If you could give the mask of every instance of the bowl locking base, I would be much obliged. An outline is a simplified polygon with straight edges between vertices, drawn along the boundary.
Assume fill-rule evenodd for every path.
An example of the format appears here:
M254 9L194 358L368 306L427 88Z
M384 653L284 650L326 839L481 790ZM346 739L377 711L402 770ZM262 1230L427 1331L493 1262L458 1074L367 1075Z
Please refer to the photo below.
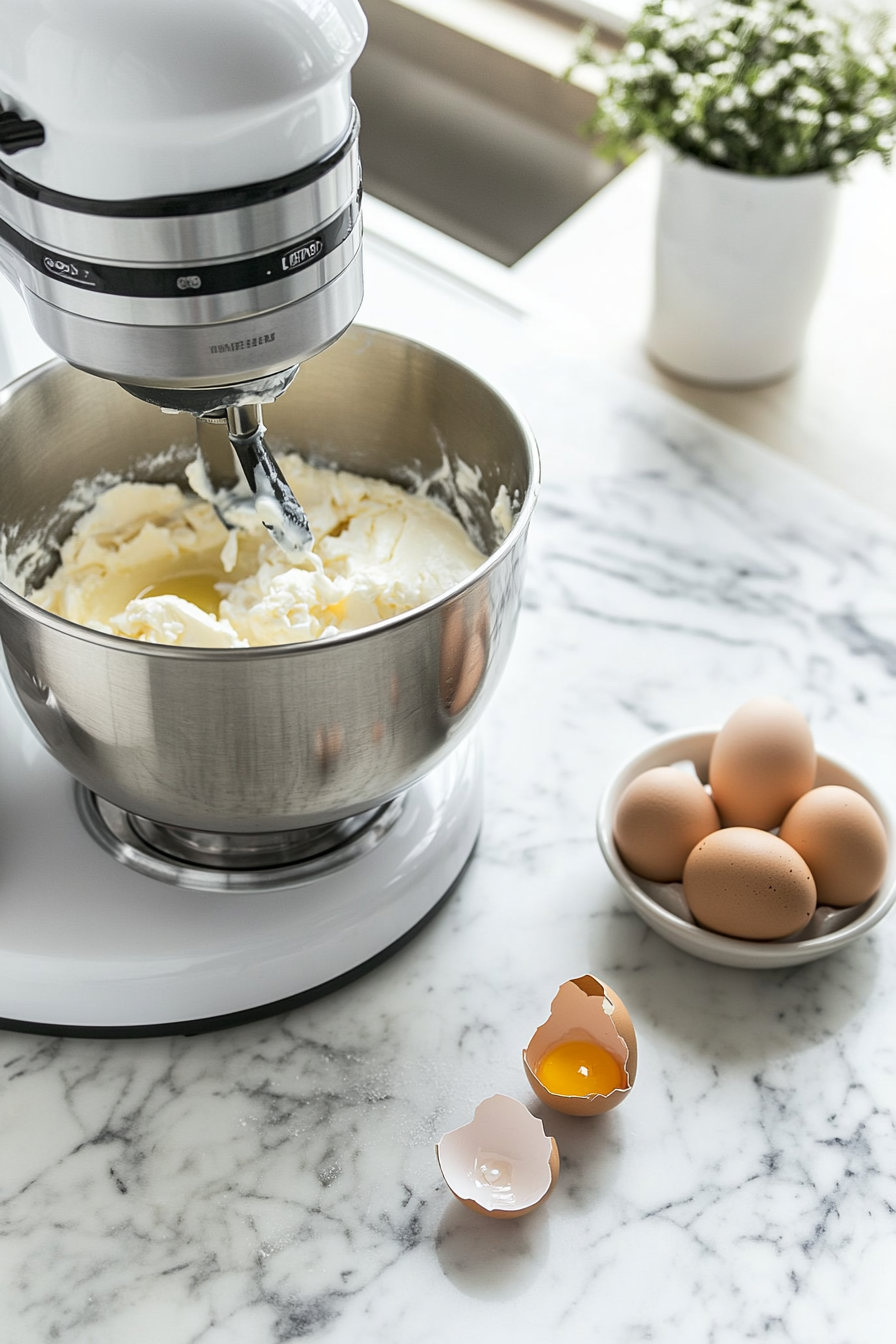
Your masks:
M400 817L407 795L403 794L381 806L329 824L295 830L246 834L208 832L167 825L130 813L76 783L75 788L77 811L88 833L105 850L124 865L155 879L180 887L201 890L261 891L288 888L305 879L325 874L352 863L378 846Z

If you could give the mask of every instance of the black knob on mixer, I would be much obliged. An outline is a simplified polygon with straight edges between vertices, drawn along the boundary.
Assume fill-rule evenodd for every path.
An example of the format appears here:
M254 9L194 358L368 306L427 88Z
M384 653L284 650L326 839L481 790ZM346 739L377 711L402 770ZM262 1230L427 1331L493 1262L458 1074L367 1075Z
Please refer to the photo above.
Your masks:
M0 112L0 151L11 155L23 149L43 145L45 138L45 131L41 123L33 119L23 120L16 112Z

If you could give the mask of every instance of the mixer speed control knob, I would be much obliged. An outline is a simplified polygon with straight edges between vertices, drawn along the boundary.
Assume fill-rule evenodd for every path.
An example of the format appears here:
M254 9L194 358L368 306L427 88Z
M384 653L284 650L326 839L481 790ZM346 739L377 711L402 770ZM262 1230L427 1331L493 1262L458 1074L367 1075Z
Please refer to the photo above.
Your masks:
M0 112L0 151L11 155L23 149L40 146L44 143L45 137L44 127L37 120L21 118L18 113L11 112Z

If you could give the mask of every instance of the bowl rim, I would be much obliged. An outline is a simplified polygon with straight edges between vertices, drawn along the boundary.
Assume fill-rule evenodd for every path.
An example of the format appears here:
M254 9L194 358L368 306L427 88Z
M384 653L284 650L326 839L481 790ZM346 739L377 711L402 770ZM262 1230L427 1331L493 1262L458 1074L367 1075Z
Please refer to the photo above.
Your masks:
M691 951L699 945L701 958L721 964L758 968L791 966L819 958L840 949L872 929L896 903L896 853L894 849L894 814L876 789L855 769L841 759L816 748L816 757L852 779L879 815L885 827L888 844L888 863L880 888L870 899L864 912L840 929L800 942L746 940L719 934L687 922L659 904L640 885L635 874L624 865L613 840L613 823L617 802L624 787L636 776L657 765L688 759L686 752L665 762L656 759L675 747L710 746L722 725L712 725L668 732L628 757L605 786L597 812L597 837L604 858L631 905L654 930L680 948Z
M437 357L478 382L506 410L519 429L528 461L530 478L528 488L504 540L470 575L438 596L410 610L356 630L344 632L322 639L276 645L264 645L245 648L215 648L154 644L95 630L44 610L8 586L0 576L0 601L21 615L71 637L124 653L178 660L226 661L229 665L238 660L312 656L312 651L347 645L375 637L378 633L414 623L469 591L498 567L524 538L538 498L542 480L540 450L530 425L514 401L465 363L428 344L387 328L353 322L348 330L388 337ZM65 360L55 356L18 377L0 391L0 410L32 383L58 368L74 368Z

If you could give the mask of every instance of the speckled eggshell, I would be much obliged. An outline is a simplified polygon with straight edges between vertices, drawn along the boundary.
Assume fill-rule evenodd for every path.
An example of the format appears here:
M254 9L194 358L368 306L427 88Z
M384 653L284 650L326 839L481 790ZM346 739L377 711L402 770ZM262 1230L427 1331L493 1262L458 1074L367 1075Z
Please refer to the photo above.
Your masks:
M683 877L684 894L694 918L700 925L715 932L742 939L764 941L787 937L803 929L809 923L817 904L815 882L808 866L792 846L766 831L744 827L733 827L710 834L695 847L685 866Z
M781 826L779 836L802 856L814 877L819 905L850 907L866 901L879 889L887 864L887 837L882 821L870 803L856 791L839 785L828 785L811 790L796 802L787 814Z
M680 881L686 859L695 845L708 834L720 828L720 820L714 804L697 778L671 766L651 768L635 778L625 789L619 801L614 822L614 841L623 861L634 873L656 882Z
M709 760L709 780L713 799L724 826L739 826L769 829L779 826L790 807L813 786L816 772L816 754L809 725L798 709L787 701L777 697L757 697L747 702L732 714L716 737Z

